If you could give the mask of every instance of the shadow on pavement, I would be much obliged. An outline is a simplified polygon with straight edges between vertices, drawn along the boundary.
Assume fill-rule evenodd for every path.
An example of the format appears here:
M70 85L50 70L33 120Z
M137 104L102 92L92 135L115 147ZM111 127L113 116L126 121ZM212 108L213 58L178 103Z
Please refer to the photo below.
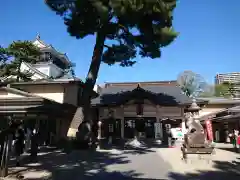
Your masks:
M10 165L9 172L9 177L20 178L31 180L45 179L54 180L64 180L68 179L72 180L77 179L104 179L108 178L115 179L134 179L142 175L130 169L125 172L112 171L108 172L107 166L119 164L126 164L130 162L124 154L113 154L107 151L90 151L85 150L81 151L72 151L71 153L67 154L60 150L54 150L48 151L43 149L43 152L39 153L38 162L32 164L26 157L21 165L21 169ZM35 174L43 172L44 170L47 177L40 176ZM30 174L32 175L26 175L26 173Z
M152 149L157 148L167 148L167 145L160 144L158 143L154 140L149 140L150 139L146 140L140 140L141 143L144 144L142 147L135 147L126 145L126 142L128 141L119 140L115 141L112 145L108 145L107 140L102 141L101 144L101 149L108 150L114 149L119 150L124 150L124 153L127 154L146 154L152 152L156 152Z
M216 170L214 171L198 171L195 173L189 173L185 174L177 173L169 173L169 178L175 180L184 180L189 179L194 180L210 180L208 179L215 180L224 180L228 179L235 180L239 180L240 178L240 158L238 158L237 161L228 162L224 161L215 161L214 160L213 165Z
M140 154L138 155L142 154L146 154L152 152L156 152L152 150L147 148L138 148L130 147L126 147L124 150L124 154L134 154L132 155Z
M232 148L234 147L230 148L217 148L219 149L231 152L236 153L240 153L237 151L240 151L236 148Z

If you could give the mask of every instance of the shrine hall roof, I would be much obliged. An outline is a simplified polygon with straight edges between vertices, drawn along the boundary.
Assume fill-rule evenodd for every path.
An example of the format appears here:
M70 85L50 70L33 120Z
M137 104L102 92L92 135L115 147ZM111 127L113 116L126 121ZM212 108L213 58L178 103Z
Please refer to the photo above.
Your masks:
M92 104L95 105L108 105L119 104L117 103L122 102L121 99L123 99L124 94L129 94L128 98L130 98L127 100L131 100L131 92L136 92L139 88L144 95L144 91L145 92L150 95L156 104L169 106L182 105L188 105L192 103L192 99L183 94L181 88L177 86L161 85L136 86L126 86L122 85L124 86L111 86L104 88L101 89L101 92L99 92L99 96L96 98L92 100ZM199 102L204 102L202 101L196 101Z

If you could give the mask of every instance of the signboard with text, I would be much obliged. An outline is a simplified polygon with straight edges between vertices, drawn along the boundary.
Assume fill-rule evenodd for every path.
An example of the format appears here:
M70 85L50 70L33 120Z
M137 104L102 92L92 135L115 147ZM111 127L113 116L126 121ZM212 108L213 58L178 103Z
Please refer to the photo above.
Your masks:
M161 137L161 124L159 123L154 123L155 133L155 139L160 139Z

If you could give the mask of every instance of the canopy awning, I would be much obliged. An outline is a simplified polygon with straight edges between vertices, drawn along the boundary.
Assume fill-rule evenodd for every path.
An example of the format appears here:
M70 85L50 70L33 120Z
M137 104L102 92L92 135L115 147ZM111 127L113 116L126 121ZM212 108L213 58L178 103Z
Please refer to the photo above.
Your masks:
M53 114L56 116L61 116L67 112L71 112L70 111L75 109L76 107L72 105L68 104L63 104L40 97L22 97L20 98L12 98L0 99L0 115L3 116L11 114L22 114L40 114L44 115Z
M239 112L240 114L240 106L236 106L231 108L230 109L229 107L228 112L233 113L238 113Z
M215 118L211 119L214 121L221 122L229 122L240 121L239 117L240 119L240 113L236 113L238 114L232 114L220 117Z
M227 111L227 109L225 108L220 108L222 109L218 108L220 109L216 109L209 111L203 112L203 113L199 115L200 116L196 118L197 120L202 121L212 118L215 118L217 114Z

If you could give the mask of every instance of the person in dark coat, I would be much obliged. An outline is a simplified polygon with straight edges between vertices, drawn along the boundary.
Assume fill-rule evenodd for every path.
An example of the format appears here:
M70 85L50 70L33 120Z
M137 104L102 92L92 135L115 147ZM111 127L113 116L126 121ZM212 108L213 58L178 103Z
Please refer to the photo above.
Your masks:
M38 133L35 129L32 131L31 138L31 149L30 151L31 155L30 153L31 158L33 161L37 161L38 146L38 139L39 141L38 137Z
M25 137L23 128L21 127L23 126L18 126L20 127L16 130L15 137L15 148L16 162L17 160L16 166L20 166L20 156L23 154L24 150L24 141Z

